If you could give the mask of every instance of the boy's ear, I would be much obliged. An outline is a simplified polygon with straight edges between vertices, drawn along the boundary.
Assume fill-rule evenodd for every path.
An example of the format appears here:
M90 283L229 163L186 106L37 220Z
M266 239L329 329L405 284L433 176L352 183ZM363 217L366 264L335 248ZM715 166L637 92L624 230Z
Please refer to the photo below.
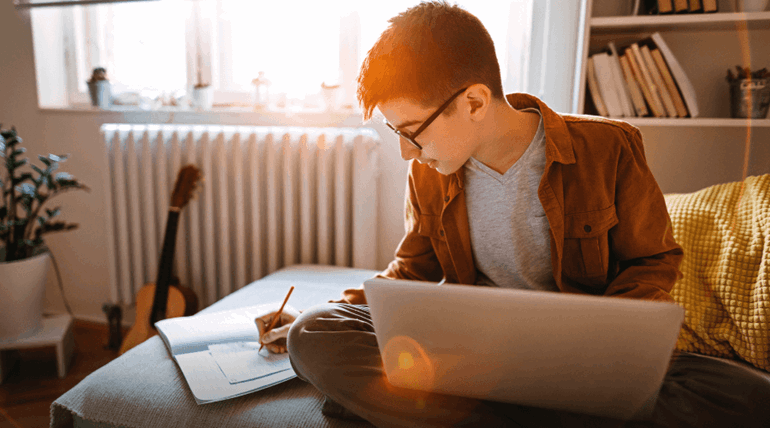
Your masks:
M472 117L479 119L483 118L486 112L489 108L492 100L492 96L491 92L487 86L482 84L475 84L470 86L466 92L465 96L470 107L470 111L469 112Z

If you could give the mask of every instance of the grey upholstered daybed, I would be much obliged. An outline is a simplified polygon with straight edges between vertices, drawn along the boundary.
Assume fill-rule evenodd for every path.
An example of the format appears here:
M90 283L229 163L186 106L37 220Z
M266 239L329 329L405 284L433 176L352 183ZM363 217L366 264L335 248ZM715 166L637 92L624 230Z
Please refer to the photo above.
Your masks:
M93 373L53 402L51 408L51 428L87 427L91 428L192 427L242 428L275 427L327 427L331 428L356 427L371 427L369 423L325 417L321 412L323 397L313 386L296 378L265 390L221 402L197 405L180 370L160 338L156 335ZM290 285L296 285L291 297L291 305L300 310L338 297L343 289L357 286L379 272L369 270L309 265L298 265L280 270L233 293L200 312L206 313L283 300Z

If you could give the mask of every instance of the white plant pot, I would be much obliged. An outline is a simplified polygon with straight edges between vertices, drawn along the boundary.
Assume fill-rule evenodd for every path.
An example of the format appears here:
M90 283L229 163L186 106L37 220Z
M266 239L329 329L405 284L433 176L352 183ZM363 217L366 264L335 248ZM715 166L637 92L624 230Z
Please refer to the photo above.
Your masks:
M0 315L0 341L11 341L34 335L42 325L44 296L47 273L50 267L50 257L47 251L29 258L11 262L0 262ZM5 248L0 250L0 260L5 260Z
M92 105L104 109L108 109L112 104L111 82L105 80L97 81L87 82L91 99Z

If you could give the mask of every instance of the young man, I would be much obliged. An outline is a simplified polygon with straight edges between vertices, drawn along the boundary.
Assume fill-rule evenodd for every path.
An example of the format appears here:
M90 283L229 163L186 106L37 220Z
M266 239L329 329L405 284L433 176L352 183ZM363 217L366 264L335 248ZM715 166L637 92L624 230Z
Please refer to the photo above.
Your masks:
M626 123L595 117L556 114L537 98L523 94L504 96L492 39L477 18L461 9L439 1L417 5L395 17L368 54L360 72L358 97L369 120L375 107L385 116L388 127L398 134L402 158L410 161L406 195L406 233L383 277L644 299L672 301L669 292L678 277L683 251L674 240L664 198L647 165L640 130ZM315 386L328 397L324 409L357 415L379 426L569 426L577 423L589 426L622 426L625 422L577 414L397 388L387 383L363 289L350 289L337 301L311 308L295 319L291 314L284 315L283 327L261 336L271 350L286 350L276 339L288 335L288 350L297 375ZM673 361L657 399L637 423L670 426L720 426L759 421L762 404L751 399L770 396L768 385L748 371L693 354L681 354ZM257 322L262 334L266 322Z

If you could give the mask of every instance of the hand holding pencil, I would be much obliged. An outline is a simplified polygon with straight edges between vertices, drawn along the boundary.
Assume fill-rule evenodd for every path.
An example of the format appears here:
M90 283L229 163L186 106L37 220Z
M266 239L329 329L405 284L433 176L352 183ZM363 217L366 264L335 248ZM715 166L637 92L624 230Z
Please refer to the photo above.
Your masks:
M262 346L267 347L270 352L277 353L287 353L286 338L291 325L299 315L299 312L289 306L287 308L286 304L294 288L292 286L278 311L272 312L255 319L256 324L260 335L261 350Z

